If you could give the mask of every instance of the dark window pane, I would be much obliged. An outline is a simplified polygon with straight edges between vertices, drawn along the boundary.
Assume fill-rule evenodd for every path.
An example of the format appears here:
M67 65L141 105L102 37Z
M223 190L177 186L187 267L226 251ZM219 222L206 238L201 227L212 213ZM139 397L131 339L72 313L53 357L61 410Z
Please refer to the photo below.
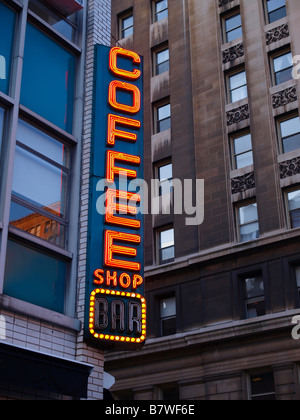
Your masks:
M275 76L276 76L276 85L278 85L286 82L292 79L292 67L278 72L277 72Z
M176 334L176 317L168 319L163 319L162 322L162 336L167 336Z
M247 319L255 318L258 317L263 316L266 314L265 307L265 303L263 299L262 301L254 302L246 304L247 314Z
M179 401L180 399L179 387L177 386L172 386L174 387L163 388L162 391L162 400L169 401Z
M283 145L284 153L287 153L295 150L300 148L300 133L293 136L288 137L283 139Z
M9 93L9 88L10 74L12 62L12 58L14 37L14 32L15 26L16 16L15 12L1 2L0 3L0 91L1 91L8 95Z
M50 218L45 215L36 212L18 204L12 201L11 205L10 216L10 225L22 230L30 234L45 240L49 242L59 246L64 247L65 243L65 226Z
M73 113L75 82L75 77L76 57L62 47L30 23L27 26L24 58L21 97L21 104L43 117L67 132L72 133L73 121Z
M299 228L300 226L300 209L299 209L290 212L291 222L291 227L294 228Z
M250 376L251 384L251 389L252 399L255 400L262 400L266 399L267 400L271 399L272 400L276 399L275 394L275 388L273 372L265 372L253 375Z
M172 247L165 248L160 250L160 261L161 263L165 263L174 261L175 255L175 250L174 246L170 246Z
M245 297L248 299L264 296L264 283L262 277L258 276L259 277L245 279Z
M269 23L272 23L283 18L287 16L287 13L285 5L284 7L283 7L279 9L269 13Z
M66 263L62 261L22 245L13 241L9 240L8 244L4 283L4 294L60 313L64 313L64 303L66 276Z

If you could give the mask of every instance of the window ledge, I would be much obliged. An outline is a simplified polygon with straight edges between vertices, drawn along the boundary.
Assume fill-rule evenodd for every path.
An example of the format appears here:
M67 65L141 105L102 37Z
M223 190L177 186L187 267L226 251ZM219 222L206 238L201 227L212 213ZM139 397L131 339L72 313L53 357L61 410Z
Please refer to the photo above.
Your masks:
M81 321L77 319L52 311L48 309L37 306L27 302L22 301L12 297L4 295L0 295L0 307L5 310L27 316L41 321L41 320L60 327L77 332L81 332Z
M32 245L34 244L43 251L58 257L63 258L66 260L72 260L73 254L66 250L48 242L12 226L9 226L9 236L13 239L19 240L23 243Z

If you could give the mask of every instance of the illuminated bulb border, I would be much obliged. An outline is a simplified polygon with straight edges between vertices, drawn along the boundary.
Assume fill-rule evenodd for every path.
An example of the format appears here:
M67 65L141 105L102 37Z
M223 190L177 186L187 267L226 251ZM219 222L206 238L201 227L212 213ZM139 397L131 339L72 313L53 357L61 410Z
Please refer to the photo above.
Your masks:
M146 337L146 299L139 294L133 293L128 292L114 291L103 289L96 289L91 293L90 300L89 327L90 333L97 339L109 341L119 342L134 343L141 343L145 341ZM100 294L103 295L108 295L122 297L140 299L142 306L142 334L140 338L133 338L119 335L117 336L109 334L102 334L96 333L94 329L95 311L94 306L95 296Z

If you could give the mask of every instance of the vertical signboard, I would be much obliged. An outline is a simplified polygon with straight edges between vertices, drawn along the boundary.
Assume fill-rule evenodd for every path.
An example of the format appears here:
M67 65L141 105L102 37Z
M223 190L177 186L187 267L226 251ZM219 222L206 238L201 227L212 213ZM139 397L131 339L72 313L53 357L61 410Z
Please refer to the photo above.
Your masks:
M89 229L89 241L87 263L87 295L85 331L86 339L96 341L104 346L113 344L125 349L142 345L146 337L146 304L144 296L144 278L143 215L140 211L141 199L137 181L144 178L143 169L143 67L142 58L135 53L118 47L112 48L98 45L96 51L93 114L93 137L90 176Z

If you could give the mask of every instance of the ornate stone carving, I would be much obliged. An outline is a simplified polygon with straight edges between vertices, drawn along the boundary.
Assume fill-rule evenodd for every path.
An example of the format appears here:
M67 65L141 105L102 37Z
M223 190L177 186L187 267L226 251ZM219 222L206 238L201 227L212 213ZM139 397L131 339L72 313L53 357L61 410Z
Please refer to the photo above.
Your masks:
M290 33L289 32L289 28L288 24L284 24L267 32L266 35L266 44L269 45L275 42L279 41L284 38L289 37Z
M299 174L300 174L300 157L298 157L291 160L280 163L280 178L283 179Z
M273 108L278 108L282 106L284 106L295 101L297 101L297 92L296 87L292 87L287 89L286 89L277 93L272 96L272 100Z
M234 0L219 0L219 7L222 7L232 2Z
M236 45L224 51L223 52L223 64L234 61L235 60L240 57L243 57L244 55L244 47L243 43Z
M247 104L243 106L232 110L227 112L227 126L228 126L239 123L240 122L249 118L250 117L249 112L249 108L248 104Z
M232 194L240 193L250 189L255 188L255 181L254 172L251 172L251 173L235 178L234 177L231 181L232 190Z

